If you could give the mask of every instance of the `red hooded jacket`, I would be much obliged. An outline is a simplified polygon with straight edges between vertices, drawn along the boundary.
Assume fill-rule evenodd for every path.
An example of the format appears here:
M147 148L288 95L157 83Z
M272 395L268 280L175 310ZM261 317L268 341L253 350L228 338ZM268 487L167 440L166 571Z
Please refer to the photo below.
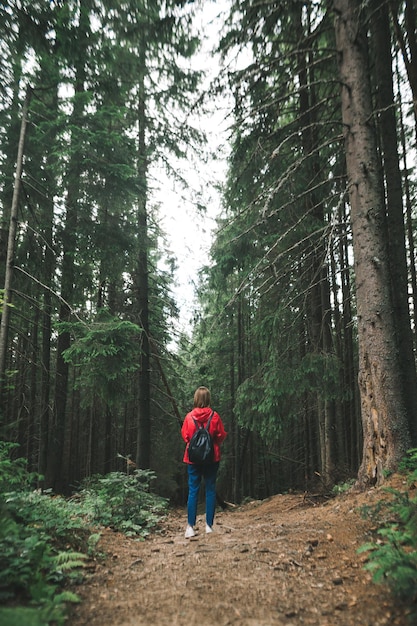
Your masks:
M181 430L182 437L187 444L184 454L183 461L186 463L192 464L188 457L188 444L196 429L193 418L200 424L204 426L206 425L213 410L209 407L205 407L203 408L196 408L186 415ZM220 444L223 442L227 435L220 417L218 413L214 412L209 428L210 435L212 436L214 445L214 457L213 462L217 462L220 461Z

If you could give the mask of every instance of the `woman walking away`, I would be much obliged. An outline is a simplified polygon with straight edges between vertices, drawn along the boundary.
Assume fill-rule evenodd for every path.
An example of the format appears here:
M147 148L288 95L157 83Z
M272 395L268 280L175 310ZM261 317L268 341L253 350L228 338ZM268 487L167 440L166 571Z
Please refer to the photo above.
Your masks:
M188 501L187 506L188 522L184 537L189 538L195 535L194 527L196 522L199 489L203 476L205 481L206 501L206 533L211 533L215 514L216 496L216 480L220 459L220 445L227 435L220 416L210 408L211 399L209 390L205 387L199 387L194 393L194 409L185 416L181 431L182 436L187 445L185 451L183 461L187 464L188 472ZM207 427L213 442L213 461L203 464L190 462L188 451L190 440L198 428Z

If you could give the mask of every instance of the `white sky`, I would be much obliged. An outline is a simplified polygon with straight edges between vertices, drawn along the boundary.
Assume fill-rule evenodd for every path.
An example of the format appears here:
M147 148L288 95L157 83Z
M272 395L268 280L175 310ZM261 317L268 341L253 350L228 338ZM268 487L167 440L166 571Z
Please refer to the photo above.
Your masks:
M198 270L208 262L213 229L216 225L215 221L220 212L221 198L215 186L224 182L226 171L227 135L227 122L226 117L229 112L226 104L217 101L210 104L211 111L195 120L196 124L203 128L208 136L208 149L203 147L201 159L195 157L191 160L180 164L181 173L189 183L189 189L184 189L170 180L156 196L156 201L160 206L159 215L163 231L166 233L172 251L177 260L176 285L174 292L174 297L180 310L180 331L188 331L196 307L195 288L198 283ZM207 38L203 45L203 49L193 62L194 68L207 70L207 83L220 72L219 60L212 55L213 45L219 41L219 32L222 21L218 16L228 5L228 0L214 2L204 0L198 20L198 26ZM197 209L198 204L206 205L207 211L204 216ZM208 151L213 152L217 158L207 157Z

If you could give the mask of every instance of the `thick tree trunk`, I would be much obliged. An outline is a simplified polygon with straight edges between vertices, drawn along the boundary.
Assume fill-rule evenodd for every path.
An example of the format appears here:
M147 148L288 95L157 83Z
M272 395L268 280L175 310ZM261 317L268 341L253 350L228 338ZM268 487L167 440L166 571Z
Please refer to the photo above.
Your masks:
M236 426L235 449L236 453L235 462L235 474L236 478L235 493L236 502L240 502L245 491L244 490L245 479L244 468L248 446L250 430L243 427L242 429L236 421ZM236 350L237 372L236 389L243 383L245 374L245 344L243 312L243 296L240 292L237 297L236 332Z
M384 471L394 471L409 445L409 436L405 403L403 395L398 351L396 347L392 305L390 295L389 271L385 236L384 203L378 167L375 130L372 121L371 94L367 60L367 39L362 27L363 19L359 0L334 0L336 41L342 86L342 113L344 128L349 197L351 206L353 244L355 261L359 354L359 381L364 439L363 457L358 478L361 484L378 484L384 480Z
M391 39L388 6L374 0L375 10L370 21L373 44L375 71L378 81L376 92L377 109L379 110L378 125L383 161L386 189L389 253L388 257L391 281L391 292L393 304L395 328L400 357L401 375L404 387L408 421L413 441L417 440L417 382L408 299L408 275L406 251L402 185L397 143L397 125L396 121L392 72L386 70L392 66L391 47Z
M150 356L149 333L149 296L147 247L147 226L146 201L141 199L140 204L138 223L141 241L138 258L137 275L137 297L139 313L139 324L142 328L140 348L139 393L137 450L136 461L137 466L142 469L149 469L151 460L151 428L150 405Z
M237 478L239 474L239 426L233 410L230 410L230 417L231 420L229 437L230 437L229 445L232 451L231 474L231 478L230 482L231 486L232 500L238 503L239 495L239 487ZM229 371L230 397L230 406L234 408L236 400L236 370L235 361L234 320L235 316L232 310L228 318L228 335L230 339L229 356L230 354Z

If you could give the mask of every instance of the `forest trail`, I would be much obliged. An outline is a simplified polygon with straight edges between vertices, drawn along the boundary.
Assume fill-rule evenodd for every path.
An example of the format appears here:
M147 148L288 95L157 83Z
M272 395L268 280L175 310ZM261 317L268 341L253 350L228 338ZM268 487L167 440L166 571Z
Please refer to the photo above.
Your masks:
M304 495L278 495L261 502L254 502L216 514L215 532L206 536L203 515L198 517L196 538L184 540L185 510L171 511L161 526L160 531L141 543L108 530L104 531L97 549L107 554L105 559L94 562L85 583L75 590L84 600L74 608L68 623L72 626L176 626L218 626L235 625L244 626L301 625L328 626L403 626L407 624L406 612L389 593L386 587L373 584L369 573L363 567L367 554L357 554L358 547L369 540L373 528L370 520L361 518L359 508L385 497L381 489L373 489L365 493L350 493L319 503Z

